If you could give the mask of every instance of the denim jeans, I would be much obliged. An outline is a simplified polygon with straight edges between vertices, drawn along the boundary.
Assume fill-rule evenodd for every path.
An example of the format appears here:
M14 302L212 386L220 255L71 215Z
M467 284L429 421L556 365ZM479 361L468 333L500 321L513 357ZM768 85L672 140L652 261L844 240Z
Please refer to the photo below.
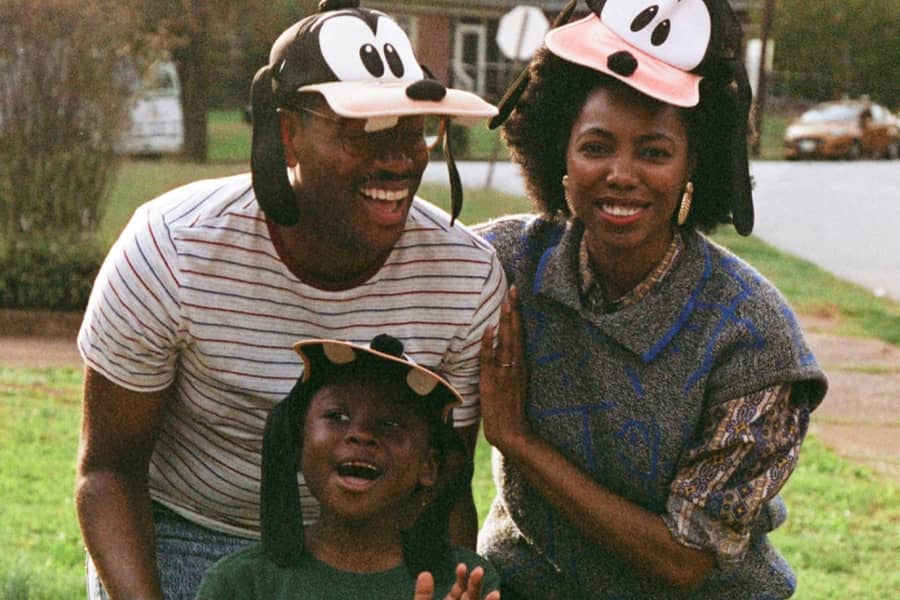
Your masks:
M157 560L164 596L168 600L193 600L207 569L219 559L236 551L254 541L218 532L193 523L160 505L154 504L153 513L155 525ZM89 600L110 600L103 588L89 555L87 561L87 596Z

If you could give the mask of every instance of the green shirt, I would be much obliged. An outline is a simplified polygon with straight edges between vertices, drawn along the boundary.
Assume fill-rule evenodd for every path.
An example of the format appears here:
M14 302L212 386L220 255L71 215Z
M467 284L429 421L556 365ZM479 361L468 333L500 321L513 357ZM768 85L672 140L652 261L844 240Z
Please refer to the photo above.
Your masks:
M206 573L196 600L258 599L263 600L298 599L307 600L350 600L358 598L368 600L412 600L415 586L415 579L403 565L387 571L372 573L356 573L338 570L305 553L297 565L286 567L279 567L264 555L261 544L254 544L218 561ZM454 548L454 563L464 562L471 570L480 565L484 568L485 576L482 591L484 595L499 588L499 576L487 560L468 550ZM436 581L434 598L441 599L448 593L454 580Z

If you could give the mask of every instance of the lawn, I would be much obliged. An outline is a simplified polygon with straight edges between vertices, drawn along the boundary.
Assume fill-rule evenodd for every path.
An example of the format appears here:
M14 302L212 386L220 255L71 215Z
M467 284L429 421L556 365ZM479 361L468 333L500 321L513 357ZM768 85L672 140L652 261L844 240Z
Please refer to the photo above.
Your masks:
M0 546L6 550L0 556L0 600L59 600L83 598L83 553L74 513L72 494L78 426L81 371L66 369L50 370L0 369L0 497L4 498L0 506ZM799 573L799 589L797 599L852 598L859 600L887 598L900 587L896 558L900 552L900 493L897 486L835 456L813 437L806 444L797 470L783 493L791 512L787 524L774 535L774 540ZM482 442L476 454L475 498L482 520L495 492L490 477L489 447Z
M83 553L72 500L75 455L79 425L80 370L0 369L0 523L0 549L0 600L83 598ZM807 441L798 469L783 493L792 513L788 523L773 538L797 570L800 583L797 598L885 598L900 589L896 560L900 546L900 496L897 485L838 458L815 439ZM799 312L837 316L844 334L875 336L900 344L900 303L874 298L863 289L840 281L808 263L783 254L755 238L743 238L723 230L715 239L740 254L776 283ZM201 178L244 172L249 127L234 114L213 115L211 123L211 154L220 160L207 165L185 164L172 161L126 161L119 173L102 227L101 238L108 247L138 204L176 185ZM528 211L524 199L476 189L466 190L466 202L461 220L474 224L499 214ZM482 442L477 451L474 491L482 520L495 491L489 475L489 448ZM419 194L444 207L449 204L446 187L424 185ZM491 139L477 143L491 151Z

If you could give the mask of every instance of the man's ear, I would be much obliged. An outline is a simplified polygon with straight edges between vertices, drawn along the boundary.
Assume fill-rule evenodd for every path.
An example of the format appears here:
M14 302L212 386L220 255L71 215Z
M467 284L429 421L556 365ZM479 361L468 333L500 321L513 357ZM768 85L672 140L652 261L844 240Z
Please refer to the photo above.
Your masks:
M437 451L433 448L429 448L423 462L419 477L419 484L424 487L431 488L435 486L437 482L439 473L439 460Z
M294 167L297 163L297 159L293 141L297 133L299 124L299 120L296 115L282 108L278 108L277 112L279 120L281 139L284 150L285 157L285 162L288 167Z

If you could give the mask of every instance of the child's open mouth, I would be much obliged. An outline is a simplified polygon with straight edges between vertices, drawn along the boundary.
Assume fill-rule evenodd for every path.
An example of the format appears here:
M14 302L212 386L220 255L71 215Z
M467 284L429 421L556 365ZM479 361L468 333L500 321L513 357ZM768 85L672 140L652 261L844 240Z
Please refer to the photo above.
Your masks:
M378 465L363 461L348 461L339 463L336 470L343 484L350 489L356 491L363 491L369 488L376 479L381 476L383 471Z

